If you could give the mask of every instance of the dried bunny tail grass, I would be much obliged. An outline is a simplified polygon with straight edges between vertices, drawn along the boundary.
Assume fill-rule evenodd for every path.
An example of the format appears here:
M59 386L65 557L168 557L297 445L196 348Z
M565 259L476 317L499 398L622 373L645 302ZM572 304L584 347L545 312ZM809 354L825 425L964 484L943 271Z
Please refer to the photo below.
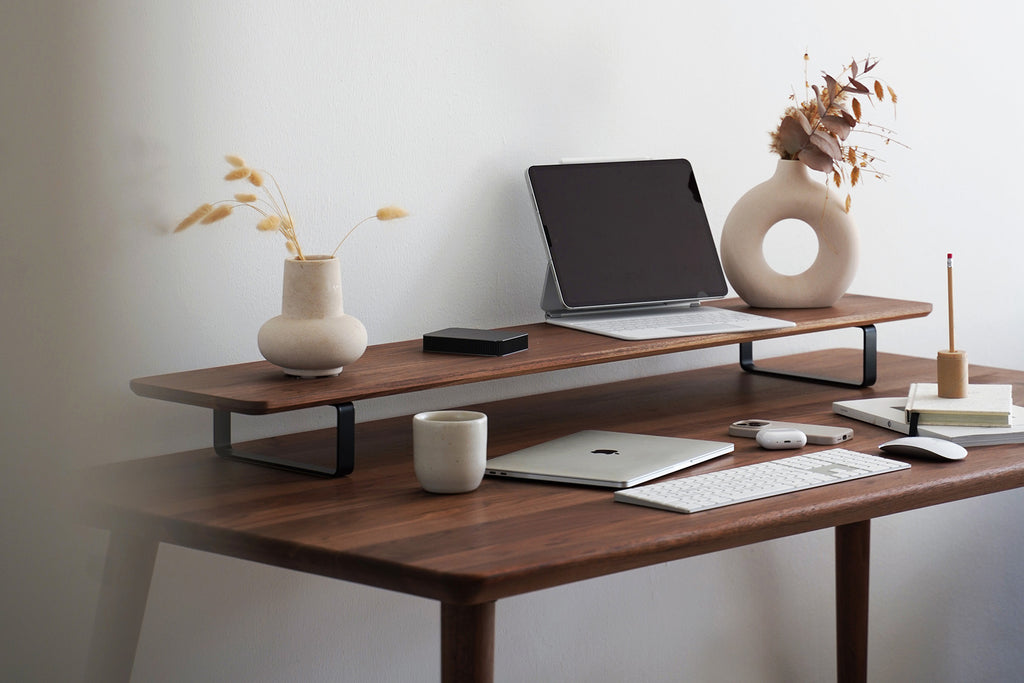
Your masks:
M284 216L278 216L279 222L278 231L286 238L286 245L291 253L295 254L296 258L300 260L306 260L296 235L292 217L289 214Z
M342 245L357 228L364 223L375 218L382 221L386 220L390 220L407 216L408 212L401 208L396 206L387 206L380 209L372 216L365 218L354 225L344 236L331 254L333 258Z
M223 204L210 211L200 222L202 224L210 224L216 222L232 214L233 209L233 205Z
M277 196L281 199L281 205L278 205L273 193L268 189L265 190L277 212L290 220L292 214L279 183L273 175L267 171L262 171L269 177L277 192ZM301 248L298 251L299 258L303 258ZM261 176L261 184L263 182ZM293 228L295 226L289 225Z
M204 203L179 223L173 232L179 232L195 224L213 211L213 206L208 203Z
M224 180L231 181L247 178L251 175L251 170L247 167L242 167L240 168L235 168L224 176Z
M234 194L232 200L225 200L209 204L203 204L178 225L174 232L181 231L196 223L209 224L219 221L231 215L234 209L241 206L254 210L263 217L255 225L260 232L279 232L284 237L288 251L301 261L305 258L295 230L293 218L281 188L275 177L267 171L249 167L242 158L236 155L225 155L225 159L232 168L223 178L228 181L247 180L254 187L261 188L264 194L243 192ZM408 212L399 206L389 205L379 209L373 214L356 223L345 235L332 254L332 258L344 242L359 225L370 220L388 221L408 216ZM273 186L268 186L265 179L269 179Z
M232 168L223 178L228 181L247 180L254 188L260 188L263 194L252 192L238 192L230 199L204 204L186 218L176 227L175 232L181 231L196 223L209 224L219 221L231 215L234 209L241 206L257 212L261 216L256 225L258 231L271 232L280 232L285 239L289 249L299 259L305 258L296 234L290 212L280 186L269 172L252 168L239 156L228 154L223 157ZM273 183L273 188L265 185L265 178L269 178Z
M396 206L387 206L378 210L375 217L379 220L384 221L400 218L408 216L408 212L400 207Z
M258 230L266 232L273 231L277 231L281 226L282 221L280 216L276 215L269 215L261 220L257 225Z

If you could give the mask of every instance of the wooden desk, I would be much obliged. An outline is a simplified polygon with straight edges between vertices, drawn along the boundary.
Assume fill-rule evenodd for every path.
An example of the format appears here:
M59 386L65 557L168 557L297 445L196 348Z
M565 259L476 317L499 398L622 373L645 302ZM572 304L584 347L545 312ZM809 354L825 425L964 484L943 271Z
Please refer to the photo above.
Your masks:
M838 664L840 681L866 679L870 519L1024 485L1024 445L973 448L965 461L942 464L915 461L908 470L685 516L613 502L610 491L578 487L486 479L477 492L452 497L423 493L413 474L409 417L357 424L358 466L351 476L326 480L218 458L212 448L110 465L86 473L87 511L93 523L112 530L90 670L93 680L128 680L158 543L163 542L421 596L441 602L442 678L451 681L486 681L492 679L495 602L501 598L640 567L829 527L836 527ZM745 373L735 366L723 366L478 405L490 418L489 452L492 456L592 427L727 441L727 424L745 416L854 427L855 435L845 446L870 453L893 433L831 414L833 399L903 395L910 382L934 375L934 360L879 354L879 384L869 389L840 389ZM842 374L858 363L857 351L823 351L778 360L828 374ZM254 451L283 447L307 455L331 446L332 430L259 440L245 445ZM736 439L736 452L687 471L688 475L779 457L779 453L760 450L752 440ZM1024 389L1024 372L972 367L972 382L1014 384L1017 398Z

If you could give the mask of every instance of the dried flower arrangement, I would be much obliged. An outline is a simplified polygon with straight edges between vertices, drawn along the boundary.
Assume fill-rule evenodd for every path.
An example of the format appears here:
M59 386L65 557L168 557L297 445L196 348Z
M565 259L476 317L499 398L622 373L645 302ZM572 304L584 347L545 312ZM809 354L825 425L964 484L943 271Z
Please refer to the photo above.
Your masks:
M265 199L254 193L236 193L233 199L203 204L179 223L174 232L179 232L197 223L204 225L215 223L231 215L235 208L242 207L250 208L262 216L256 227L261 232L277 232L284 236L288 250L300 260L306 259L298 240L293 219L282 192L275 178L268 172L251 167L240 157L228 154L225 158L232 168L223 179L230 181L247 181L254 187L264 190ZM385 221L403 217L408 215L404 209L396 206L387 206L378 210L375 214L360 221L348 231L331 254L332 258L344 242L358 226L372 219ZM276 190L276 197L266 184L266 178L270 179Z
M845 142L857 125L889 144L894 141L894 131L862 120L863 106L860 97L871 103L875 100L883 102L887 95L894 108L898 98L892 87L875 78L871 89L863 83L864 77L877 66L879 60L864 59L860 65L854 59L843 71L840 78L845 78L845 83L823 72L824 87L808 84L805 68L810 57L804 53L805 69L805 100L786 109L778 127L771 132L771 149L787 160L799 160L811 169L831 174L837 188L847 181L853 187L861 180L862 170L869 172L880 178L884 176L874 165L879 160L870 150ZM851 200L849 193L846 198L845 209L849 211ZM807 87L814 93L807 93Z

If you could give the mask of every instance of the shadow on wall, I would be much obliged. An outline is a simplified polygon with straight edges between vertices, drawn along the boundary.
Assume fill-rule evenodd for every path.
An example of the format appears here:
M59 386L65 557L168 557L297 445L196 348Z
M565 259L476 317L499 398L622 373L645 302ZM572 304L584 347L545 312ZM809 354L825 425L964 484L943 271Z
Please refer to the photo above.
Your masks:
M108 392L120 379L97 383L95 362L117 362L103 343L110 330L97 329L94 307L101 298L116 299L97 257L111 228L102 224L110 216L91 210L104 202L96 195L103 152L91 133L93 87L100 76L92 71L91 43L103 28L94 7L66 7L64 2L15 3L5 8L0 28L0 89L4 93L3 124L0 128L0 200L4 207L5 242L0 271L0 313L3 317L0 414L0 537L5 559L0 564L0 659L5 680L32 681L79 680L83 668L102 566L106 534L79 525L73 503L75 468L102 458L103 430L118 416L109 414Z

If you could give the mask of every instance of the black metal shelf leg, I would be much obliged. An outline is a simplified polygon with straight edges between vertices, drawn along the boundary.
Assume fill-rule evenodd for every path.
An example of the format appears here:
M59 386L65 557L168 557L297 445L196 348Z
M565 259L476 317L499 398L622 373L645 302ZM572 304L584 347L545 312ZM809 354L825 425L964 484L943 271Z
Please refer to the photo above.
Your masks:
M231 411L214 409L214 449L218 455L247 462L300 473L328 477L337 477L349 475L354 469L355 435L355 411L351 401L333 406L337 411L336 445L335 461L333 467L311 464L263 454L246 453L236 449L232 443L231 428Z
M750 373L830 385L834 386L860 388L871 386L877 381L877 331L874 325L860 326L863 333L863 344L862 379L858 382L794 372L771 370L763 369L756 366L753 360L753 342L743 342L739 344L740 358L740 365L742 369Z

